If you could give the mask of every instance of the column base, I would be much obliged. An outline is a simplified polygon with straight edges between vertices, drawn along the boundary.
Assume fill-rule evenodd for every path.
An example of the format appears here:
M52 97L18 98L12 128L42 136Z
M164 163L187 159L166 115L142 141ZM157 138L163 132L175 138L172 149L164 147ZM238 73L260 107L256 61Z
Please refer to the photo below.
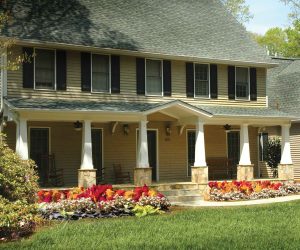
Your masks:
M96 185L96 169L79 169L78 172L78 186L81 187L85 187L85 188L89 187L93 185Z
M150 186L152 182L152 168L148 167L150 168L135 168L134 171L134 185L137 186L141 186L145 185Z
M294 169L293 164L279 164L278 167L278 177L281 181L282 180L294 181Z
M193 166L192 168L191 166L192 178L192 182L195 183L199 184L203 184L207 185L208 183L208 167L206 166Z
M237 180L241 181L244 180L253 180L254 178L254 164L250 164L252 165L238 165L237 168Z

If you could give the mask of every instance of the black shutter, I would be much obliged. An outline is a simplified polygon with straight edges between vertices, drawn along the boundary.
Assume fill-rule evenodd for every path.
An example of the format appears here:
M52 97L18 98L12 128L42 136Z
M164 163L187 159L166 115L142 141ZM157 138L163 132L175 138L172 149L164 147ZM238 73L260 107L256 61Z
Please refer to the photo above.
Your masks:
M145 93L145 59L143 58L136 58L136 90L138 95L144 95Z
M194 98L194 67L193 63L186 63L186 93L187 97L191 97Z
M252 101L256 101L257 99L257 81L256 68L250 68L250 100Z
M62 50L57 50L56 53L56 78L57 90L66 90L66 78L67 80L66 67L66 51Z
M231 99L235 99L235 67L233 66L228 66L228 98Z
M114 93L120 93L120 56L111 55L111 92Z
M164 96L171 96L172 89L171 82L171 61L167 60L164 60L163 63L163 82Z
M23 54L30 58L24 62L23 63L23 87L26 88L33 88L34 84L34 64L33 62L34 58L32 57L33 53L33 48L27 47L23 47Z
M91 53L82 52L81 55L81 85L82 91L91 91Z
M210 67L210 95L212 99L217 99L218 97L218 86L217 65L215 64L211 64Z

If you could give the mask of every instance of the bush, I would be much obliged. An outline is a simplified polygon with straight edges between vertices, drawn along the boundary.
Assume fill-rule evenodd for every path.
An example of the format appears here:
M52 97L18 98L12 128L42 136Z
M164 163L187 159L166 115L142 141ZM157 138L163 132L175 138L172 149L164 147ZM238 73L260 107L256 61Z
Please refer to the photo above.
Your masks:
M9 148L5 141L5 136L0 135L1 138L0 143L0 237L8 237L6 238L22 236L31 232L35 225L36 220L38 219L37 215L37 208L35 204L36 198L36 193L38 189L38 177L35 168L35 163L31 160L23 160Z
M276 138L269 138L268 143L268 148L267 152L268 152L267 156L267 160L268 164L271 168L273 172L273 177L277 177L277 169L281 159L281 142L279 137L274 137Z

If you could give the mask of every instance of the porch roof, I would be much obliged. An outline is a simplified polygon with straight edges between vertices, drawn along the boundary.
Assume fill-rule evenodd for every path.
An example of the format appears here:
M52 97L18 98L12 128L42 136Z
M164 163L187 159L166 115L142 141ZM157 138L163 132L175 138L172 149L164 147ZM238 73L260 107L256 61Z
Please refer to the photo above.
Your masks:
M169 101L157 103L137 102L107 102L89 101L67 100L28 98L6 98L5 101L9 108L14 110L41 111L90 111L94 112L97 111L119 113L136 113L147 114L151 111L158 112L166 107L178 105L184 106L188 108L193 109L201 113L205 113L211 117L242 117L261 118L265 117L272 118L294 118L293 116L285 112L267 107L234 107L228 106L206 105L192 105L179 100Z

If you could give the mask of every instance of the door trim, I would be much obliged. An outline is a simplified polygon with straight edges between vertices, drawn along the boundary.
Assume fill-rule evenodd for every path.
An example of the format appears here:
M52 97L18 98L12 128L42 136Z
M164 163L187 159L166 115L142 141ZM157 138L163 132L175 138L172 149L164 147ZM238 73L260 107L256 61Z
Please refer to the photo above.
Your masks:
M48 154L51 154L52 151L51 146L51 127L39 126L29 126L28 129L27 134L28 132L28 154L30 158L30 154L31 142L30 140L31 136L31 129L40 128L44 129L48 129Z
M159 129L150 128L146 130L149 131L155 131L156 133L156 182L160 181L159 180ZM138 147L137 149L138 143L138 134L139 128L136 128L136 158L137 160L137 153Z
M102 155L101 158L102 156L101 160L102 158L102 177L103 177L105 173L104 160L104 129L101 127L92 127L91 130L100 130L102 135L101 138ZM95 170L95 165L94 168Z
M196 132L196 129L186 129L186 165L187 177L191 177L191 175L189 175L189 171L187 170L189 170L188 151L189 150L188 147L189 146L188 143L188 132Z

